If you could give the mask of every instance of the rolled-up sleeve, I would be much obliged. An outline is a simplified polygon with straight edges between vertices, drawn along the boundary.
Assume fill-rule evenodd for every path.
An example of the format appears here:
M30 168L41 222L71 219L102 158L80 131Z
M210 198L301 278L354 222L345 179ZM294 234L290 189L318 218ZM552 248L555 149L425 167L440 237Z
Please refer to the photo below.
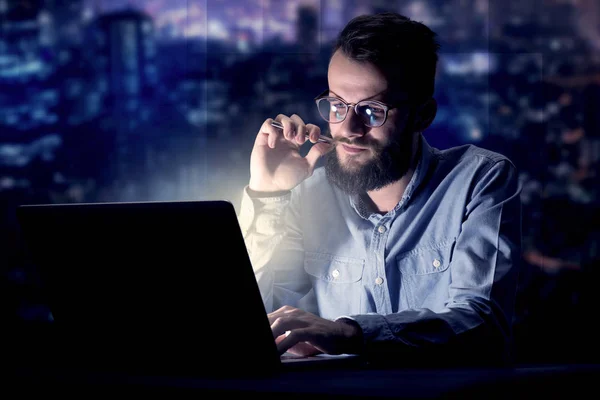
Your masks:
M285 304L290 305L300 306L314 312L314 306L308 307L302 300L310 290L311 286L303 267L304 253L302 241L302 234L299 228L297 208L291 205L298 202L293 192L273 197L251 197L245 187L243 194L238 218L266 310L270 312Z

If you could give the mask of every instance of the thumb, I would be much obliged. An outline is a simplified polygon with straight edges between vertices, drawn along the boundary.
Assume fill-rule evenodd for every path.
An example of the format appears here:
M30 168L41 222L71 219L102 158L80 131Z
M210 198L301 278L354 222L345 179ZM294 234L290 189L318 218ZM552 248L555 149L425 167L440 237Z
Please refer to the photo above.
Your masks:
M317 143L313 145L305 157L309 165L309 175L312 175L315 167L319 159L335 147L331 144L325 143Z

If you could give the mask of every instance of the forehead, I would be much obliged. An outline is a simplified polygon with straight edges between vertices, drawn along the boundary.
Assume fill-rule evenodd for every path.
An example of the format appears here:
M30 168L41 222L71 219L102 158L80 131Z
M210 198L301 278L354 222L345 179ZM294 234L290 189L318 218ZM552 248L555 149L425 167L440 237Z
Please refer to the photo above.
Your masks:
M367 62L359 62L351 59L339 50L335 52L330 61L328 71L328 79L329 89L346 100L352 102L357 101L374 96L388 89L388 81L379 69L372 64Z

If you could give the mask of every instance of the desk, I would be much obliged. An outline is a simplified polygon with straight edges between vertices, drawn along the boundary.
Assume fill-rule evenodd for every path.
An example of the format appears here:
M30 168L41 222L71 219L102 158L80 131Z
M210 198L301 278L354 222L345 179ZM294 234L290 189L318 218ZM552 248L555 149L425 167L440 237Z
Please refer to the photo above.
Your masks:
M22 395L51 395L71 396L132 394L137 396L144 395L162 395L169 398L220 398L234 396L238 398L249 396L260 399L281 398L325 399L372 398L402 399L421 398L457 398L466 399L513 398L532 393L537 398L563 396L574 398L594 390L600 376L600 365L543 365L539 366L522 366L506 369L469 368L449 369L393 369L290 371L271 377L248 379L212 379L138 376L122 376L110 374L95 374L72 370L42 369L22 367L9 373L4 393L18 393Z
M42 395L46 397L53 394L70 397L85 398L91 396L132 394L137 396L150 395L161 395L167 399L188 398L217 398L221 400L226 396L240 398L249 397L261 399L277 398L310 400L325 399L352 399L363 398L378 399L451 398L469 399L513 398L525 395L536 398L557 397L573 399L595 392L600 378L600 364L565 364L519 365L512 368L479 367L475 368L377 368L373 367L339 368L312 370L291 370L272 376L250 379L221 379L136 376L127 376L110 373L94 373L62 367L58 368L53 360L60 357L43 351L49 347L45 344L33 345L34 339L22 340L26 335L14 335L13 339L21 344L8 349L0 359L2 363L2 386L4 398L14 398L9 395L18 393L21 398Z

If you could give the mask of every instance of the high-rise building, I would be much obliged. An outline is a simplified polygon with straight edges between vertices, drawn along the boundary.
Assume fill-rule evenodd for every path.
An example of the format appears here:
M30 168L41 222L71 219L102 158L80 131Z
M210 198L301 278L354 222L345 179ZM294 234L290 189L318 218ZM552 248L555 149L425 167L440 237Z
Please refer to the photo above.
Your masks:
M299 6L297 12L296 41L302 50L308 52L317 52L319 44L319 30L320 26L318 9L308 5L303 6Z
M97 69L98 77L104 84L111 99L119 104L127 103L127 108L134 108L135 100L149 91L156 85L158 78L155 61L156 53L152 19L141 11L130 9L126 9L99 16L93 23L88 33L90 51L89 56L93 58Z
M153 100L154 90L158 82L153 20L146 14L136 9L124 9L101 15L91 23L86 34L86 59L93 64L95 69L93 78L103 103L101 107L108 112L111 128L109 133L114 136L115 156L112 163L116 179L113 184L123 187L138 187L147 168L141 159L150 145L150 140L139 140L140 127L145 124L151 113L149 101Z

